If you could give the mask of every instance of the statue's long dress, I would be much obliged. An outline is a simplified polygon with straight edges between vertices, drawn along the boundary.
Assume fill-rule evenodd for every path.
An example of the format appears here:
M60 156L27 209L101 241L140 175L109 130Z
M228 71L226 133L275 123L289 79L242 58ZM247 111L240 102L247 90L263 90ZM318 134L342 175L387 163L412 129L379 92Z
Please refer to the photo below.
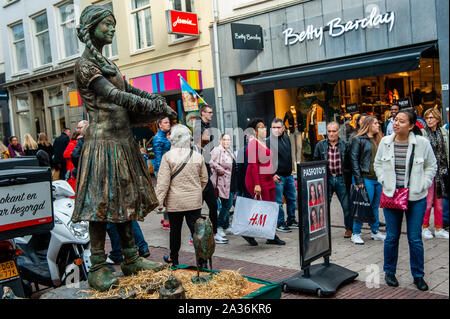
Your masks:
M142 221L147 214L157 207L158 203L146 165L141 156L137 142L133 138L130 123L130 114L137 114L142 113L142 117L149 116L161 115L161 108L153 107L148 100L157 99L156 95L150 94L130 86L123 78L117 67L112 63L107 61L116 68L117 74L112 77L104 77L109 81L105 87L106 94L97 94L89 88L90 83L96 78L104 76L98 64L82 56L77 62L75 68L75 75L77 87L89 115L89 127L86 134L78 169L75 204L72 221L121 222L132 220Z

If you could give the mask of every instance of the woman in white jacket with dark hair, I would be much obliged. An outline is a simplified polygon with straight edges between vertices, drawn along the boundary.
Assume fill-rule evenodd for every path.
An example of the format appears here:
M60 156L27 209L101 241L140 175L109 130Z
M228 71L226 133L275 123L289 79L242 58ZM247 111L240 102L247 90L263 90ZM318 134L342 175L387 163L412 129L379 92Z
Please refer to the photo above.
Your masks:
M395 287L399 284L395 277L398 254L399 238L400 238L403 214L406 216L407 233L410 255L410 265L414 283L419 290L427 291L428 287L424 280L424 252L422 238L422 224L427 204L426 200L428 189L431 185L437 169L436 159L429 141L420 135L420 131L415 124L418 116L409 111L400 111L396 116L393 124L394 134L382 138L374 162L374 168L378 180L382 185L382 190L385 196L392 197L397 188L409 187L408 200L408 207L406 211L383 208L386 222L386 238L384 242L384 264L385 278L387 285ZM409 169L411 159L412 161L411 173ZM414 147L413 157L411 155Z

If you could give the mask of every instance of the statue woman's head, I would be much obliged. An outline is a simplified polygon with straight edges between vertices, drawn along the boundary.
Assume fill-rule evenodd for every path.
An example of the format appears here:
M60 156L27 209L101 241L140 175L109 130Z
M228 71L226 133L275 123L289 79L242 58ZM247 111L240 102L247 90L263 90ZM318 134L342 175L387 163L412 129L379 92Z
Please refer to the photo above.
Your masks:
M116 72L115 68L109 65L101 53L94 44L100 44L101 47L106 44L112 43L115 31L116 21L114 17L113 12L104 6L96 5L90 5L84 9L80 17L80 22L77 28L77 35L81 42L85 43L95 59L100 65L104 74L110 76L114 76Z

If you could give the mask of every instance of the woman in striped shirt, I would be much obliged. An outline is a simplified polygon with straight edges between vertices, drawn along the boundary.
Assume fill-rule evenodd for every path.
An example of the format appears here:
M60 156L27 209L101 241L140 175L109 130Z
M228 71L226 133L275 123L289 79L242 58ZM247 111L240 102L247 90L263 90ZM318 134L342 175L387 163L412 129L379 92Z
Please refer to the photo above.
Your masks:
M416 125L417 118L415 114L409 111L401 110L396 116L393 124L394 134L384 137L380 142L374 163L374 167L377 178L382 186L384 195L392 198L397 188L408 187L408 207L406 211L384 208L384 214L386 222L386 236L384 244L384 267L386 284L395 287L399 285L395 276L398 257L398 250L402 224L403 213L406 217L407 233L410 255L410 265L414 283L419 290L427 290L428 287L424 280L424 251L422 239L422 223L427 205L426 198L428 189L432 183L437 167L436 160L429 141L421 135L420 131ZM408 171L412 160L411 172Z

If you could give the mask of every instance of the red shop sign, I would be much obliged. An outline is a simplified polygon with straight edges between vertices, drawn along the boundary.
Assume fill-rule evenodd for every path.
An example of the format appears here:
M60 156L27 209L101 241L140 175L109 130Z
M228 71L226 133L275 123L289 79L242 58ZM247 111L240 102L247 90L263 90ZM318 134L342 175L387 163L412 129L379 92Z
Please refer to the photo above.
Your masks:
M168 33L173 34L193 35L197 36L199 35L198 20L197 14L193 13L170 10L166 10L166 14L168 30Z

